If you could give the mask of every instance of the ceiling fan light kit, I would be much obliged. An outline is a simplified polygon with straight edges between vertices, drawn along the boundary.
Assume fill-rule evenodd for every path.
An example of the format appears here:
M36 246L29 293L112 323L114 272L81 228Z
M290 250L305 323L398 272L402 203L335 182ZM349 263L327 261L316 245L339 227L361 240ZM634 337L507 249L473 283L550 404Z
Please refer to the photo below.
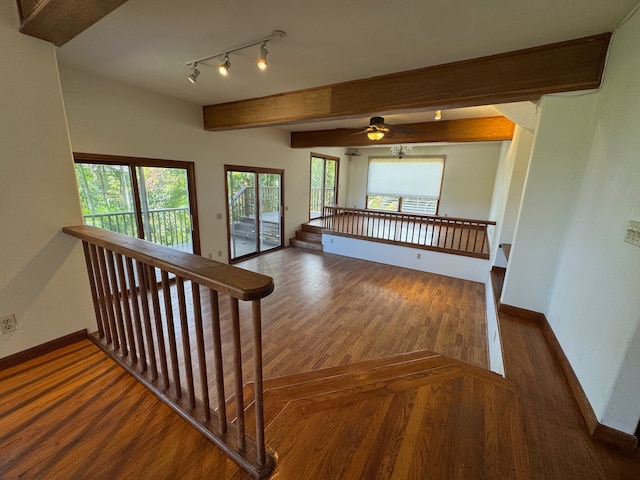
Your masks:
M387 134L391 135L394 130L400 133L407 133L409 134L417 132L412 128L401 126L393 126L385 123L383 117L378 116L374 117L371 117L369 126L364 130L351 135L358 135L366 132L368 138L373 141L378 141L384 138Z
M219 73L223 76L227 76L231 65L229 55L235 52L258 45L260 45L260 54L257 63L258 68L262 71L267 70L267 54L269 53L266 48L267 43L274 40L286 38L286 32L279 30L275 30L269 35L261 38L255 41L246 43L239 46L227 49L219 53L187 62L186 65L192 69L192 73L187 77L191 83L195 84L198 76L200 72L197 68L198 64L216 59L221 62L217 68Z

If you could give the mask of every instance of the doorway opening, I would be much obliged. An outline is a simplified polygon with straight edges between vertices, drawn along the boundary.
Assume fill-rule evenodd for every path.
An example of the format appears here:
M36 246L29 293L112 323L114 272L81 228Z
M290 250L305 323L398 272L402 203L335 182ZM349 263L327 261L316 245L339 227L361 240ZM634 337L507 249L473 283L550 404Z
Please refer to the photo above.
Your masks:
M339 158L326 155L312 153L311 160L310 190L309 213L309 220L322 217L325 206L337 204L338 198L338 188Z
M282 247L284 227L283 215L284 209L284 196L283 187L284 170L241 166L225 165L229 259L229 263L234 263Z

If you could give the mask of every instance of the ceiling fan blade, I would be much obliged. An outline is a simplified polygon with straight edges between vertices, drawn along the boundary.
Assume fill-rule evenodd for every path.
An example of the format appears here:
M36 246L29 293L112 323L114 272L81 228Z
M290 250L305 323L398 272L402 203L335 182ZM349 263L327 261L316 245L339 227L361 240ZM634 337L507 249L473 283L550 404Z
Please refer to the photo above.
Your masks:
M368 128L352 133L349 134L349 136L358 135L364 134L369 132L373 130L369 127Z
M401 125L397 125L393 126L390 126L391 130L397 132L395 133L415 134L419 132L415 129L410 127L408 127Z

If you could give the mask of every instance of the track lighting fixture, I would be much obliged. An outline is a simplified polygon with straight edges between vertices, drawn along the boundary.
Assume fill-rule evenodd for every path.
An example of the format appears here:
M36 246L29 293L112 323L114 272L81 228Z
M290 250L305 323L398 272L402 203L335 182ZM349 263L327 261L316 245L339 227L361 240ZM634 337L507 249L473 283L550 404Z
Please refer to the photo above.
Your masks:
M223 76L227 76L231 65L229 59L228 54L224 54L226 55L222 58L223 62L218 67L218 72Z
M441 120L442 116L442 110L438 110L435 112L435 116L434 119L437 120Z
M274 30L270 35L242 45L224 50L223 52L187 62L187 66L191 68L192 72L187 78L194 84L200 72L197 67L199 63L207 62L216 59L222 62L217 67L219 73L224 76L227 76L231 65L229 57L230 54L253 46L260 45L260 56L256 64L261 71L267 69L267 43L273 40L282 39L286 37L285 31Z
M200 74L200 70L197 67L197 62L192 65L192 72L188 77L189 81L194 84L196 83L197 79Z
M260 48L260 56L257 63L258 68L263 71L267 69L267 56L268 52L266 48L266 42L263 42Z

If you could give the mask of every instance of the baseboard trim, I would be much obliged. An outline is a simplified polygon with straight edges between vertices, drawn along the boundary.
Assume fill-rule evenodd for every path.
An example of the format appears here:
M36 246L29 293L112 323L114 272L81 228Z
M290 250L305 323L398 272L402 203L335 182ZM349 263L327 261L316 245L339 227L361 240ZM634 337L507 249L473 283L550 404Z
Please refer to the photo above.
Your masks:
M545 318L544 314L537 312L513 306L507 304L501 303L499 307L499 312L502 313L516 316L537 322L541 324L544 322Z
M547 345L564 374L591 436L595 439L624 450L634 450L638 445L638 439L633 435L625 433L608 426L604 425L599 422L587 397L576 375L546 317L544 314L539 314L542 318L541 326L543 335Z
M600 423L571 365L546 317L543 313L536 312L508 305L501 304L498 312L520 317L539 323L547 346L564 374L590 434L593 438L623 450L629 451L634 450L638 447L638 438L631 434L626 433Z
M88 334L86 329L85 329L64 336L45 343L0 359L0 371L20 364L56 350L88 338Z
M625 433L608 426L598 423L595 430L592 433L592 437L600 441L617 447L626 451L635 451L638 446L638 438L633 435Z
M632 450L636 448L638 444L638 439L633 435L625 433L608 426L604 425L599 422L587 397L577 377L545 315L541 313L542 317L542 332L548 347L551 351L563 372L568 382L580 411L584 419L590 433L593 438L624 450Z

